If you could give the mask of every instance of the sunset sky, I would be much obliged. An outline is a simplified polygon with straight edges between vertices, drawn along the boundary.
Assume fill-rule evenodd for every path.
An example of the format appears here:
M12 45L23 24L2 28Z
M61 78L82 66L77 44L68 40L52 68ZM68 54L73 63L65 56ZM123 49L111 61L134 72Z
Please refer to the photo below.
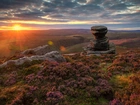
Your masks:
M0 0L0 30L10 29L14 26L13 25L17 24L21 25L25 29L42 29L63 28L75 28L90 29L91 26L96 25L106 25L109 29L116 30L140 30L140 0Z

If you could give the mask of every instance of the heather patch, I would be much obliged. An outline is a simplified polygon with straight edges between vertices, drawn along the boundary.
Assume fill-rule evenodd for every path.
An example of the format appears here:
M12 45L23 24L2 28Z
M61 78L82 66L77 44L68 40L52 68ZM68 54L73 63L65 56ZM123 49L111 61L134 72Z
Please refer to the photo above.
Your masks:
M94 55L90 56L80 56L80 54L72 55L65 55L66 62L60 62L62 63L47 61L36 61L18 66L10 65L0 70L1 74L0 75L0 101L1 105L30 105L28 104L35 105L73 105L114 105L138 105L139 103L140 84L139 80L140 75L139 68L140 60L139 62L140 57L139 53L131 52L126 52L128 53L112 55L108 54L99 56Z

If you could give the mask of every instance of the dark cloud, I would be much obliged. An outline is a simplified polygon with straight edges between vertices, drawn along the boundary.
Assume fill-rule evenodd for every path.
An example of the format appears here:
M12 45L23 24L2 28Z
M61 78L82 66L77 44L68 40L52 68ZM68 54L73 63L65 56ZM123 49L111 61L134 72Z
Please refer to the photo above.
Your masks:
M57 12L57 9L53 9L53 7L49 8L51 7L47 7L43 9L43 12L48 13L52 13Z
M107 23L108 22L122 22L133 23L138 24L140 21L139 17L140 15L140 9L139 4L140 6L140 0L0 0L0 22L11 20L20 20L37 21L56 22L60 22L79 21L99 21L97 22L103 24L103 22Z
M122 4L115 4L109 7L109 9L114 10L123 10L127 9L127 5L124 3L120 3Z
M106 0L103 2L103 6L106 8L111 7L113 5L120 3L122 1L114 0Z
M77 0L77 2L82 3L86 3L88 1L84 0Z
M35 19L41 16L45 16L44 15L41 11L35 10L37 11L28 12L16 14L14 14L14 16L20 18L25 19L23 18L31 19L29 18Z
M44 2L43 5L44 6L43 11L46 13L55 13L53 14L58 13L63 13L71 11L74 7L75 10L79 5L76 1L71 2L73 1L71 0L72 1L68 0L53 0L50 2Z
M73 3L72 0L71 1L69 0L53 0L50 2L45 2L42 4L46 7L55 9L56 8L62 9L73 8L77 6L78 4L78 3L74 1Z
M54 14L50 16L53 18L63 18L65 16L62 14Z
M97 5L102 3L106 0L89 0L88 4L96 4Z
M86 12L93 12L94 13L99 12L103 9L98 5L92 4L86 4L88 5L83 5L79 7L79 10L82 10L80 11L84 10Z
M13 9L22 7L27 6L32 4L36 5L35 4L37 5L40 4L42 0L0 0L0 9Z
M140 4L140 0L125 0L126 2L130 2L136 5Z

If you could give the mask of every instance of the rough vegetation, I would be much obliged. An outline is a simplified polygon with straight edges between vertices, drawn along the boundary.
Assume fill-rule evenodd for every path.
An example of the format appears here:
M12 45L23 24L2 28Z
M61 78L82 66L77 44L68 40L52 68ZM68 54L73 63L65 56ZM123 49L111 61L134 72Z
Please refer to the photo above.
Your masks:
M36 60L29 63L25 63L17 66L12 64L0 69L0 105L139 105L140 103L140 52L133 51L129 51L124 53L111 55L106 54L99 56L95 55L87 56L80 56L80 54L70 55L64 55L66 62L60 62L62 63L47 61L38 61ZM12 59L16 58L15 55ZM3 62L3 59L0 60Z
M0 105L140 105L140 60L139 37L139 33L117 32L110 32L108 35L111 41L120 46L116 46L117 54L104 54L102 55L80 56L80 53L74 54L63 55L67 62L58 62L46 60L39 60L35 59L30 62L24 62L20 65L16 65L12 63L10 63L2 68L0 68ZM48 31L27 31L16 33L11 33L0 32L1 36L0 37L0 49L1 53L0 64L10 60L14 61L18 59L24 58L24 54L30 57L35 56L36 53L31 50L40 51L32 48L42 45L49 44L49 50L57 50L63 53L72 53L79 52L83 51L82 47L93 38L89 30L52 30ZM19 53L11 57L2 57L5 56L10 56L16 53L24 50L29 48L31 49L21 56ZM40 55L45 54L42 50ZM132 51L129 50L132 49Z

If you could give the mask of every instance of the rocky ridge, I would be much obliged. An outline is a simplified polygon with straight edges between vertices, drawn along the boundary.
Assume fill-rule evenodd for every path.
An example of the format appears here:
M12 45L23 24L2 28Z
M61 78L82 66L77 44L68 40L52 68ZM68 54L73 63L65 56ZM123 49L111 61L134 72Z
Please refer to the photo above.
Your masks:
M24 56L20 58L15 60L9 60L5 62L2 64L0 64L0 68L2 68L8 65L13 64L17 66L20 65L24 64L26 62L31 62L35 60L39 60L44 61L44 60L53 61L61 62L65 62L65 58L57 51L50 51L49 46L47 45L43 45L45 46L40 46L36 48L26 50L22 52L21 51L21 55ZM30 54L32 54L32 56L27 56Z

